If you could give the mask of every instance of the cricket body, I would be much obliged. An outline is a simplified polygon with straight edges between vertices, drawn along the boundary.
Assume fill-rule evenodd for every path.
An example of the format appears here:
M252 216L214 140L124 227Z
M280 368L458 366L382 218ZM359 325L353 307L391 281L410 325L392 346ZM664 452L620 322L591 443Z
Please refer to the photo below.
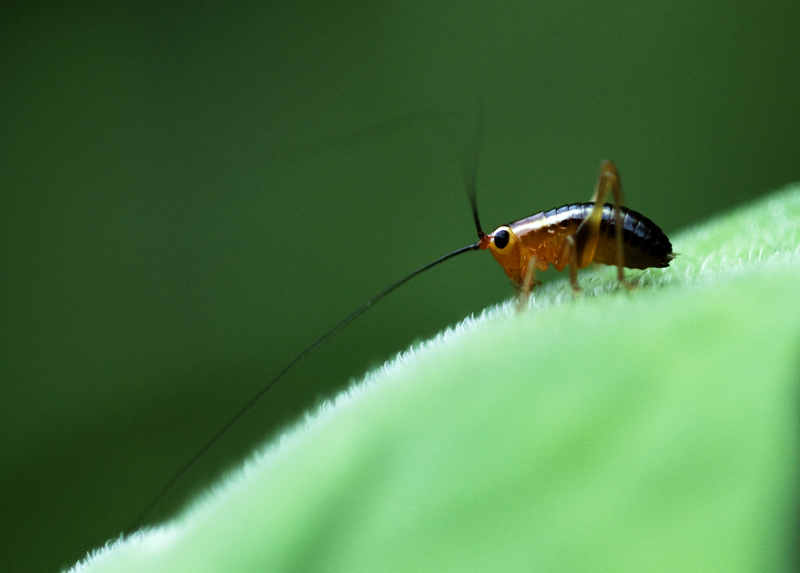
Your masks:
M674 256L670 241L660 228L647 217L625 207L618 170L612 161L606 160L601 163L599 179L591 202L574 204L539 213L498 228L488 235L483 233L477 219L477 209L473 206L479 238L479 249L489 249L523 297L529 294L535 283L535 270L545 270L552 264L559 272L569 265L570 279L573 290L580 292L576 272L593 262L618 266L618 280L626 287L631 286L625 279L623 268L640 269L667 267ZM605 199L610 191L613 198L613 205L606 204Z
M626 287L631 286L625 281L624 268L640 269L667 267L675 255L669 240L660 228L648 218L625 207L617 167L610 161L602 161L597 186L591 202L570 205L534 215L498 228L488 235L483 232L479 220L475 188L475 166L477 162L473 157L471 173L464 174L479 242L457 249L413 271L372 297L323 334L297 355L270 380L187 460L155 494L125 532L131 532L141 524L153 508L194 465L273 387L297 365L385 297L415 277L448 260L467 252L488 249L520 292L520 301L524 302L535 284L535 270L546 270L551 263L559 272L568 266L572 288L578 293L577 271L593 262L618 266L618 280ZM604 204L609 191L613 199L613 205Z

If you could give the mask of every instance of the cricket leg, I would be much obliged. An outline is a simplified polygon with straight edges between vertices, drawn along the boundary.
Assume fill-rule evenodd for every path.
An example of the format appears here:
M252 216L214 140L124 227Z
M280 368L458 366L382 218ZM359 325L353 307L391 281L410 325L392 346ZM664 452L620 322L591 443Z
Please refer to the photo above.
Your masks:
M579 266L577 252L578 252L576 242L573 236L567 236L565 244L562 253L561 260L566 260L568 265L570 282L573 292L577 295L582 292L577 279Z
M618 281L626 288L631 288L631 284L625 279L622 219L621 208L625 204L618 171L614 163L609 160L605 160L601 163L598 181L592 199L594 205L589 215L580 225L573 236L575 253L578 268L583 268L589 264L593 257L598 243L603 210L609 190L612 194L615 223L616 261Z
M518 299L518 310L522 310L528 301L533 288L537 283L535 279L535 271L538 259L534 254L529 259L526 266L525 276L523 281L519 288Z

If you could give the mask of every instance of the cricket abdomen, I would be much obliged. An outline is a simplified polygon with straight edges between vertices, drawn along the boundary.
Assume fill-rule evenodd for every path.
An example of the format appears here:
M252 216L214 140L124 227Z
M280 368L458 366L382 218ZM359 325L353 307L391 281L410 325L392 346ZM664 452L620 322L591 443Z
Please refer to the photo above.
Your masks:
M567 238L573 236L580 225L590 214L594 204L589 202L569 205L536 214L512 224L511 227L524 245L536 255L540 268L551 264L562 271L568 263L564 254ZM667 266L674 257L669 239L653 221L638 212L622 207L620 211L622 218L622 236L624 267L633 269L662 268ZM617 226L613 207L607 203L603 208L599 229L598 243L591 262L612 265L616 265L616 240Z

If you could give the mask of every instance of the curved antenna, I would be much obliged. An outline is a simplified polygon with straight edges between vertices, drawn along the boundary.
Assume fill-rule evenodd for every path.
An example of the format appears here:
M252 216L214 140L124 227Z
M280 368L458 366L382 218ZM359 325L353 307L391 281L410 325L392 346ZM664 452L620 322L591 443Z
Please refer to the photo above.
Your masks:
M386 288L365 302L307 347L290 362L262 388L232 417L193 454L170 478L155 495L123 533L129 534L139 527L152 510L187 472L242 418L253 408L260 399L299 363L331 339L375 304L395 290L415 277L441 263L463 253L474 250L479 250L481 243L475 243L455 250L419 268Z
M474 221L476 226L478 238L482 242L486 236L481 226L478 212L476 195L473 189L468 189L469 198Z
M463 168L464 179L476 228L479 241L483 242L486 235L482 229L480 222L477 205L477 194L476 190L477 182L477 170L481 148L485 133L485 112L482 100L478 100L477 117L475 121L476 128L473 137L471 152L466 154L465 161Z

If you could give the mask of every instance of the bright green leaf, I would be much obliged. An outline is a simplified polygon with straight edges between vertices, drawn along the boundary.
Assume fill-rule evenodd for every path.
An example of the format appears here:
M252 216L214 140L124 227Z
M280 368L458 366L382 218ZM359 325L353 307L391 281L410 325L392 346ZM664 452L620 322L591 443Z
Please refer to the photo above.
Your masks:
M679 256L667 270L652 270L639 275L639 288L630 292L618 289L608 268L580 275L585 295L575 299L565 280L538 290L529 310L518 314L513 302L491 310L405 353L315 413L174 521L115 543L75 567L74 571L589 571L790 571L796 564L798 509L798 388L800 380L800 186L796 186L672 238Z

